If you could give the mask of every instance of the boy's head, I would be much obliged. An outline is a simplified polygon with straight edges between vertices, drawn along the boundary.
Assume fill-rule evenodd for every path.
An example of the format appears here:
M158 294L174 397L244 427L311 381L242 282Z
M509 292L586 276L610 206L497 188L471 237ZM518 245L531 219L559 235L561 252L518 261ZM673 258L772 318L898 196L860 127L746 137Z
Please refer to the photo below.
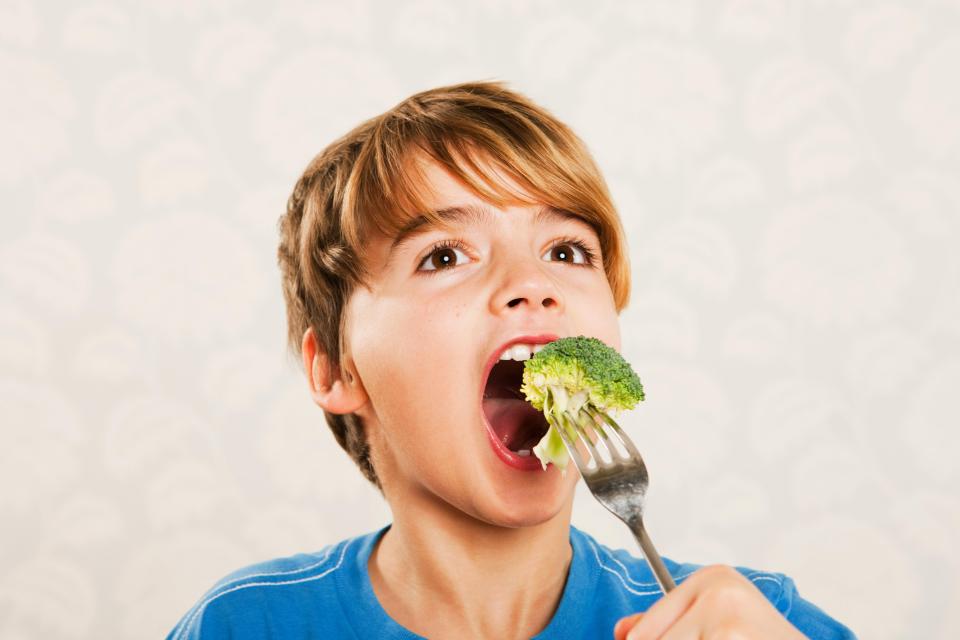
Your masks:
M518 490L554 511L573 481L560 482L557 470L521 472L498 461L488 443L482 405L484 364L499 345L524 334L593 335L619 348L618 314L628 303L630 272L621 226L604 181L581 140L547 111L495 81L443 87L415 94L381 115L366 121L316 155L296 184L279 224L281 238L278 255L287 310L289 347L302 359L314 394L337 440L380 491L388 484L442 495L448 502L488 519L518 522L526 516L506 514L501 509ZM454 206L470 212L468 216L450 217Z

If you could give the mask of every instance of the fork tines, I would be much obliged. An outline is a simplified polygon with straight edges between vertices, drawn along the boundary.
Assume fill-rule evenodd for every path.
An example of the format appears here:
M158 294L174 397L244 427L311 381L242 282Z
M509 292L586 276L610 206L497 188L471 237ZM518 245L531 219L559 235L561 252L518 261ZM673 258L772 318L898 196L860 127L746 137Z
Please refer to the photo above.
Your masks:
M603 447L608 452L609 461L602 456L593 442L585 427L576 420L562 416L563 422L568 425L584 444L593 458L595 470L610 467L620 461L629 462L632 456L639 458L640 454L634 445L618 425L604 412L589 408L584 408L585 413L590 417L590 429L598 436L597 440L603 442ZM563 440L581 473L588 470L590 464L590 460L585 460L565 429L558 429ZM608 425L616 440L625 449L626 455L615 446L614 441L603 426L604 421Z

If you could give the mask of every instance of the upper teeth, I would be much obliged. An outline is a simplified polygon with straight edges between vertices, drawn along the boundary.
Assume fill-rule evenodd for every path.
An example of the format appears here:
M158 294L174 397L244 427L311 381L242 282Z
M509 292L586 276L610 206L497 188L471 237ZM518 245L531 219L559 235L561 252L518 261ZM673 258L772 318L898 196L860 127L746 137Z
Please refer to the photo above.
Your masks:
M505 350L500 356L499 360L509 360L524 361L530 359L532 355L540 351L545 345L522 344L518 343L513 345Z

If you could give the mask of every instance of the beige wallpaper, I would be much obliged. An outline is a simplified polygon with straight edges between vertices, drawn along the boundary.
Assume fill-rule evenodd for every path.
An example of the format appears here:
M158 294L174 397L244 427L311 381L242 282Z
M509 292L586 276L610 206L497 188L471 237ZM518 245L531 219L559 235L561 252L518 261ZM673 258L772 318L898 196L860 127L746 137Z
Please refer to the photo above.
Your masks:
M423 88L473 79L500 78L544 104L581 133L605 172L628 231L634 277L633 302L621 318L625 353L644 381L648 400L623 420L644 453L651 475L647 523L661 553L677 560L736 564L788 573L805 596L868 638L957 638L960 412L960 1L748 0L557 3L536 0L262 3L227 0L86 3L9 0L0 4L0 488L0 638L11 639L160 638L215 579L245 564L322 546L385 525L389 512L332 440L299 372L284 356L284 314L275 262L275 222L300 171L313 154L353 125ZM638 550L626 529L584 493L578 496L574 523L611 546Z

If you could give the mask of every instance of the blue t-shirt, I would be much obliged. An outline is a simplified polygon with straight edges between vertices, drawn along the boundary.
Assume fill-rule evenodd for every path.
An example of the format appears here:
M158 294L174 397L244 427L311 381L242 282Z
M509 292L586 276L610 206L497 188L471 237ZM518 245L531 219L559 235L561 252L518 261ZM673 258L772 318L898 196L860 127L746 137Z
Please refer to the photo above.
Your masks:
M387 525L380 530L345 540L314 553L301 554L260 563L236 571L217 582L183 617L166 640L229 638L235 640L270 638L295 639L378 638L384 640L414 639L421 638L392 620L378 602L369 579L368 560L377 541L391 526ZM540 640L582 638L612 638L614 625L622 617L647 610L662 595L646 561L630 555L625 549L610 550L585 532L570 526L572 560L560 603L547 627L533 638ZM836 640L856 638L850 630L799 596L792 579L782 574L738 568L792 624L812 640ZM682 564L663 557L666 566L678 585L702 565Z

